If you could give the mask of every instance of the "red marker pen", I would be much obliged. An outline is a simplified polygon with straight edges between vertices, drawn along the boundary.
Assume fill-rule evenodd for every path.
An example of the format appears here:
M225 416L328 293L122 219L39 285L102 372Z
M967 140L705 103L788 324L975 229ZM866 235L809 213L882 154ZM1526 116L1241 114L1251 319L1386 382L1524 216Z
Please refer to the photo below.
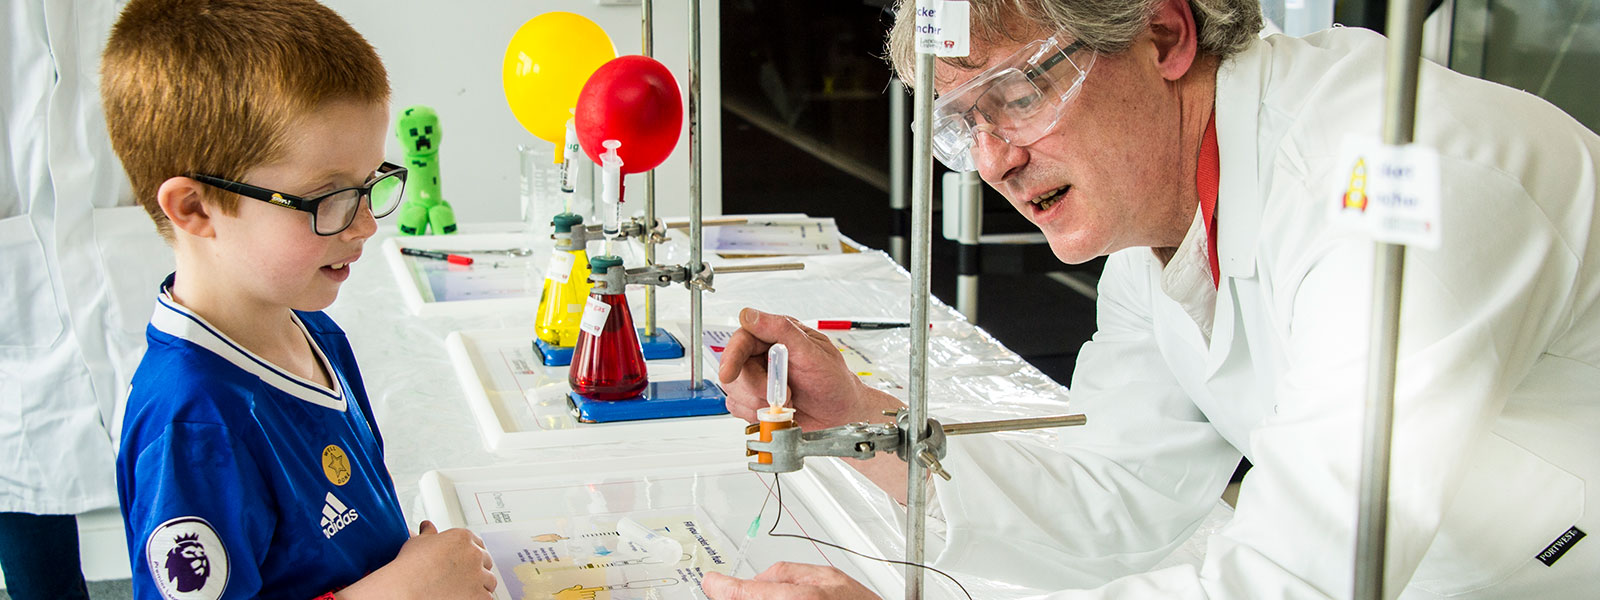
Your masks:
M402 254L406 255L430 258L441 260L445 260L452 264L465 265L473 265L474 259L470 257L456 254L449 254L442 252L424 250L412 248L402 247L400 250Z
M904 322L868 322L841 320L818 320L816 329L821 330L849 330L853 329L864 330L875 330L901 328L907 328L911 324Z

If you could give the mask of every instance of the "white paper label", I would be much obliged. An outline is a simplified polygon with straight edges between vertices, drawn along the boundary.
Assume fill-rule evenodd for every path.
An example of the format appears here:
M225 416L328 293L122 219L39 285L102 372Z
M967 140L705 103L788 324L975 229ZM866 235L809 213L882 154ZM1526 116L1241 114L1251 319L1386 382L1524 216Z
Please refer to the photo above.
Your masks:
M575 262L575 255L569 252L557 250L552 255L546 269L546 278L559 284L565 284L569 282L572 268Z
M601 335L602 331L612 309L610 305L591 296L586 302L583 316L580 322L580 330L597 337Z
M917 52L925 54L932 54L942 57L959 57L968 55L970 44L970 6L967 0L917 0L915 26Z
M945 0L939 14L941 33L941 39L935 54L941 57L964 57L969 55L970 47L970 3L966 0Z
M1433 149L1417 145L1388 146L1370 138L1347 136L1343 144L1338 165L1338 186L1330 205L1336 222L1367 232L1377 241L1437 249L1441 238L1440 219L1441 193L1438 155Z

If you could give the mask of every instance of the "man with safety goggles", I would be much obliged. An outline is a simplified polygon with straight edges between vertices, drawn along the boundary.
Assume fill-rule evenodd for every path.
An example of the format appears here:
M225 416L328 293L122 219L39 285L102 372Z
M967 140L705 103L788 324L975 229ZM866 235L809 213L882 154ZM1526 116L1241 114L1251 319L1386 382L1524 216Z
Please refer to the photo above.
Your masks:
M1030 43L962 85L939 96L933 107L932 149L935 156L953 171L976 171L973 155L977 134L986 133L1014 146L1029 146L1054 129L1070 101L1081 87L1094 63L1094 54L1083 49L1081 41L1063 45L1057 35Z
M1263 25L1257 0L972 0L972 53L937 64L934 154L951 169L976 171L1043 232L1057 258L1072 264L1108 255L1099 287L1097 334L1078 354L1070 405L1090 421L1049 445L995 435L952 438L942 465L954 480L932 479L927 557L958 579L993 581L989 595L1056 590L1048 598L1348 598L1354 567L1373 255L1371 237L1337 226L1337 199L1365 193L1363 163L1340 157L1345 135L1380 133L1387 39L1367 30L1337 28L1299 38L1257 35ZM1423 63L1419 77L1415 140L1439 155L1442 232L1438 250L1414 249L1406 263L1391 462L1386 581L1390 597L1551 598L1590 596L1600 575L1600 550L1583 544L1584 531L1600 531L1600 396L1600 207L1597 203L1600 137L1539 98ZM791 404L803 430L874 421L903 403L854 379L830 343L787 318L747 309L721 360L730 413L749 419L766 404L762 354L775 342L789 347ZM871 592L833 568L781 563L751 581L708 575L704 588L713 599L868 598ZM1230 520L1207 539L1202 563L1171 558L1208 516L1241 456L1252 462ZM898 500L906 496L905 463L887 455L850 464ZM903 2L890 41L890 56L904 78L911 74L914 2ZM1028 306L1031 319L1052 307Z

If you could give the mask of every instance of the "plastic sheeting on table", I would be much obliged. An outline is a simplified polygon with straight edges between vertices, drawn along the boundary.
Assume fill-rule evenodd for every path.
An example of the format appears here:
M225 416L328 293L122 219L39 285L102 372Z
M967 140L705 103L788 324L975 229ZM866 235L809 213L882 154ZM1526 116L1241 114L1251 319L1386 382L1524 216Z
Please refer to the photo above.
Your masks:
M536 301L518 310L425 317L410 316L399 299L398 282L386 267L358 262L329 314L348 332L386 442L387 462L410 521L415 522L419 478L429 470L633 457L711 450L742 457L744 448L723 438L638 439L527 450L488 451L468 409L445 349L445 337L453 331L528 328L533 321ZM804 262L806 270L731 274L715 277L716 292L702 295L706 324L735 325L738 311L747 306L806 319L908 320L911 288L909 276L880 251L840 255L726 260L709 255L704 260L711 265ZM938 419L954 422L1070 413L1067 391L934 297L929 310L934 326L929 339L929 410ZM903 559L902 509L868 481L838 460L807 460L807 470L875 547L854 549L886 558ZM901 382L909 380L909 329L835 332ZM659 322L688 321L688 292L680 285L657 291ZM961 581L979 598L1013 598L1039 592L964 575ZM685 261L687 254L682 232L673 233L678 238L657 249L661 264ZM1071 428L995 434L1047 444L1071 433ZM1194 540L1169 561L1198 563L1200 544ZM643 295L636 287L628 292L632 310L643 321ZM1196 541L1228 516L1222 508L1202 527ZM550 247L538 244L543 253L528 258L531 265L543 265ZM715 377L716 365L705 363L702 377ZM930 574L929 585L944 590L942 578ZM635 247L626 256L641 256Z

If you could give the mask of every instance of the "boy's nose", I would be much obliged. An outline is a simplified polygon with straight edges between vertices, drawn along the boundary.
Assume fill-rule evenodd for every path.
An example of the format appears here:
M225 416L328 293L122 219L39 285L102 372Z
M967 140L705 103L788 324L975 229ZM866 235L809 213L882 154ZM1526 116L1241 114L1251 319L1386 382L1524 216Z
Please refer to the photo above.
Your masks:
M358 204L357 213L350 225L340 236L350 240L364 240L369 238L377 232L377 223L371 209L371 205L368 199L363 198Z

